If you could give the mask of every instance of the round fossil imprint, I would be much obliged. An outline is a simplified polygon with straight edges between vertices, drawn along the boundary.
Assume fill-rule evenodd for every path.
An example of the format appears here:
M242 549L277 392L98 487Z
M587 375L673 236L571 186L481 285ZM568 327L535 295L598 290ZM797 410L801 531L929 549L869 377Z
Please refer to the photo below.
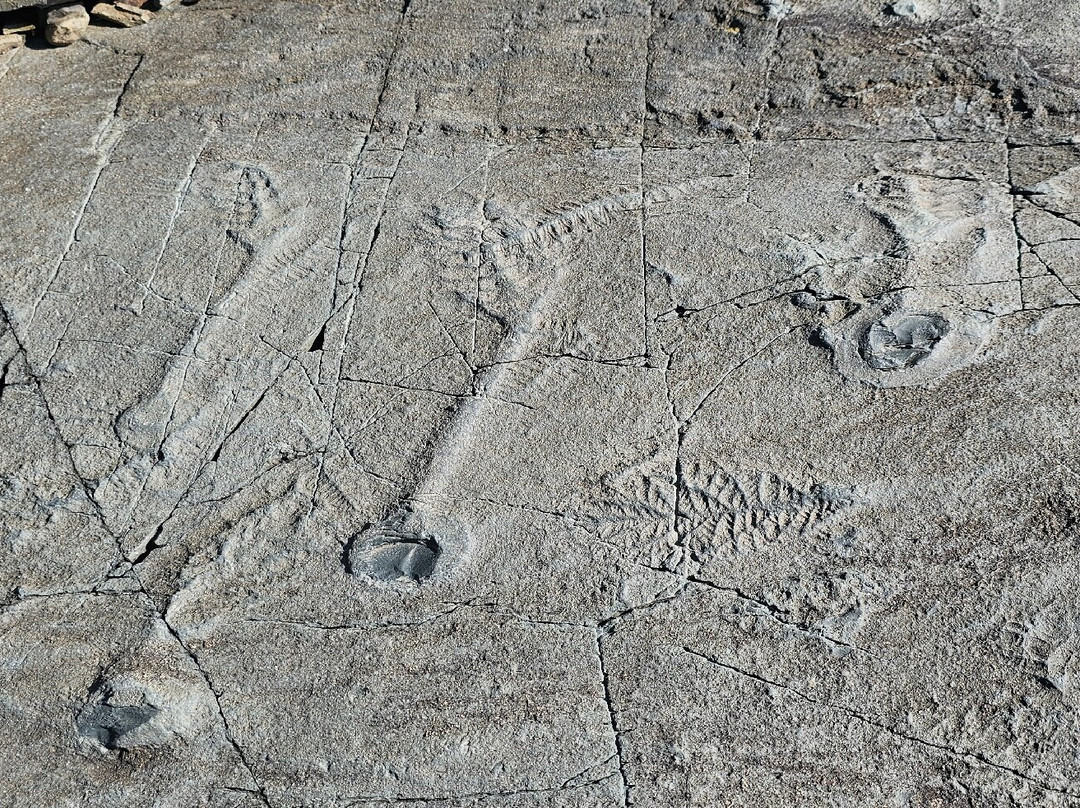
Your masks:
M916 386L929 384L976 360L980 350L990 338L993 322L992 316L957 305L940 294L908 292L875 299L861 299L831 322L823 322L812 335L812 342L830 350L837 370L846 378L885 388ZM803 307L804 300L791 301ZM816 299L832 300L819 294ZM830 313L822 311L823 321Z
M907 369L916 365L931 353L948 331L948 324L943 317L933 314L909 314L881 318L868 328L860 344L860 354L868 365L875 370L888 371Z
M433 575L442 550L438 541L431 535L407 528L401 519L391 519L371 527L355 536L347 553L348 567L353 574L363 574L380 581L403 581L422 582Z

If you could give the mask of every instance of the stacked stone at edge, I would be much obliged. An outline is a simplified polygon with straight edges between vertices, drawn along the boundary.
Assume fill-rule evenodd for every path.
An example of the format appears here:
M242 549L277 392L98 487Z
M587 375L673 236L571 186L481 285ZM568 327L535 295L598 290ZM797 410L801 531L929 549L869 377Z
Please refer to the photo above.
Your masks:
M91 15L96 19L115 25L123 27L131 27L149 22L153 14L141 7L148 0L135 0L135 2L118 2L112 3L104 2L98 3L91 8Z
M90 18L85 8L80 5L69 5L50 9L46 16L44 34L46 41L55 46L67 46L83 38L89 26Z
M0 36L0 55L8 52L22 46L25 41L25 35L18 33L2 33Z
M194 2L182 3L178 0L110 0L95 3L87 10L88 3L72 3L62 4L43 2L39 0L27 0L26 6L0 13L0 56L23 46L28 38L39 33L51 46L64 47L78 41L86 35L91 22L127 28L144 24L152 19L153 13L180 4L190 5Z

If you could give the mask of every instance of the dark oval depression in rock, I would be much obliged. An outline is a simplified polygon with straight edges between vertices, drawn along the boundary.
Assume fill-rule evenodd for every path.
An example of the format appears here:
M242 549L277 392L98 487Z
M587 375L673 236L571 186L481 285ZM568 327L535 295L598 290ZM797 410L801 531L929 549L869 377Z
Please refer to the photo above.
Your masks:
M76 726L79 734L97 742L107 749L113 750L123 747L123 737L150 721L158 713L158 709L151 705L116 706L104 703L87 704L76 719Z
M407 581L420 582L430 578L434 573L442 551L440 544L433 536L412 530L397 522L385 522L362 531L353 537L346 548L344 559L347 571L355 575L365 575L380 581Z
M860 353L867 364L875 370L892 371L911 368L923 360L931 353L948 331L948 322L937 314L911 314L897 317L882 318L869 327L861 340Z

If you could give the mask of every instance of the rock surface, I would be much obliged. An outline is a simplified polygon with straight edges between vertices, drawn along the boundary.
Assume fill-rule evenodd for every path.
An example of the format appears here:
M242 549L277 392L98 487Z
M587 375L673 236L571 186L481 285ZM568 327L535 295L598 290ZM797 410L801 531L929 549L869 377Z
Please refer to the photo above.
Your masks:
M547 2L204 0L196 8L129 31L98 27L66 50L19 48L0 62L0 763L0 803L12 806L572 806L1053 807L1080 806L1080 463L1078 456L1080 173L1077 5L1068 1L554 0Z

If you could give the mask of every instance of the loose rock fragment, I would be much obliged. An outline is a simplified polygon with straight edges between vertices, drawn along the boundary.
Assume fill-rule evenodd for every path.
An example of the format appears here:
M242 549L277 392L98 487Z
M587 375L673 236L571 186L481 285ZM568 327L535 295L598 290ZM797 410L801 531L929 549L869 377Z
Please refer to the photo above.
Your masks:
M905 17L919 21L933 19L939 16L940 12L937 0L897 0L886 7L888 12L896 16Z
M80 5L69 5L50 10L47 15L44 34L47 41L54 46L66 46L82 39L89 26L90 18L85 8Z
M30 35L34 33L37 29L37 24L32 21L25 21L6 24L0 29L0 34L7 35L15 34Z
M91 16L121 27L132 27L146 23L151 19L151 13L140 8L124 3L99 3L91 9Z
M6 53L22 46L25 42L25 37L21 34L14 33L10 34L6 34L0 35L0 54Z

